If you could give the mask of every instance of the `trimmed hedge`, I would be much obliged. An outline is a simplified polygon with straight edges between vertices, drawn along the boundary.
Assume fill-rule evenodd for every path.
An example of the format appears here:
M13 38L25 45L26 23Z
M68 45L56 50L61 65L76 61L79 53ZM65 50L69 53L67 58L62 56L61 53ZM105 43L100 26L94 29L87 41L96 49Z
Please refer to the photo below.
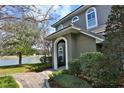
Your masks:
M52 68L52 63L39 63L35 64L31 65L31 67L27 68L31 71L39 72L45 70L49 68Z
M93 76L93 73L97 71L98 70L97 67L98 69L100 65L103 60L103 54L99 52L89 52L81 54L80 59L80 61L79 61L81 65L82 73L89 77Z
M101 82L98 78L98 74L97 74L100 68L100 64L101 64L103 58L103 54L99 52L88 52L86 53L82 53L79 59L80 61L79 62L81 65L81 72L83 76L87 77L87 80L94 86L100 86L97 84L101 84L100 83ZM97 82L100 81L99 83L97 83L95 82Z
M81 73L81 68L80 64L79 59L75 59L70 62L69 63L69 73L75 76L79 76Z

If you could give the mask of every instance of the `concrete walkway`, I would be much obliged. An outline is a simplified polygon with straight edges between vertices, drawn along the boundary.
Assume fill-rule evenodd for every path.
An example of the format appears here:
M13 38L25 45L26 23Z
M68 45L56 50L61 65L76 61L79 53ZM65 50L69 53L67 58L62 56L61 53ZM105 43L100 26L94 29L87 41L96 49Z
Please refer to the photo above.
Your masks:
M51 71L47 70L39 73L32 72L24 73L20 73L12 75L16 80L17 81L21 84L23 88L46 88L45 83L45 79L46 79L50 78L48 76L48 74L51 74L53 72Z

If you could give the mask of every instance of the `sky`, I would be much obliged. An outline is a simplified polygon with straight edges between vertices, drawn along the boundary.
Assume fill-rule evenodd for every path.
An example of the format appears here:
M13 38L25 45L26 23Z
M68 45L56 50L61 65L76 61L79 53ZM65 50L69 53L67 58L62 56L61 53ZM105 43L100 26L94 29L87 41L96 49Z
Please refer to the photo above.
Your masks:
M54 19L49 21L50 23L50 25L61 19L61 18L65 16L71 12L73 11L81 5L56 5L53 7L53 11L51 15L53 18ZM7 7L3 8L3 10L1 11L0 12L3 12L8 13L8 14L13 16L20 17L21 16L19 12L20 12L19 8L18 10L10 6L5 6ZM43 12L47 11L50 6L48 5L38 5L37 7L43 11ZM55 28L54 30L51 26L50 28L50 32L54 32L55 30Z
M56 22L68 14L73 11L81 5L58 5L54 6L55 13L54 11L52 15L52 17L53 15L55 20L51 20L50 24L52 24ZM55 32L55 29L51 27L50 29L50 33Z
M54 9L55 11L53 15L57 17L57 21L58 20L65 16L69 13L76 9L76 8L80 6L78 5L58 5L54 6Z
M13 16L15 16L19 18L21 15L21 11L18 7L18 9L16 9L13 7L8 5L6 6L4 8L3 7L1 12L0 10L0 14L2 11L2 13L7 14Z

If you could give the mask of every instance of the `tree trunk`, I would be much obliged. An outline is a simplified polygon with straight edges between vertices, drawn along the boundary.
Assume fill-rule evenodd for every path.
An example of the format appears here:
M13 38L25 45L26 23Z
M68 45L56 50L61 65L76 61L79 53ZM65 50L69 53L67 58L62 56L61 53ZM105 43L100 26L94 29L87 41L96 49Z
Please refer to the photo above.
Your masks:
M50 51L49 48L47 54L49 58L50 55Z
M19 59L19 65L23 64L22 63L22 53L20 52L18 53Z
M45 64L46 62L46 54L45 52L44 59Z

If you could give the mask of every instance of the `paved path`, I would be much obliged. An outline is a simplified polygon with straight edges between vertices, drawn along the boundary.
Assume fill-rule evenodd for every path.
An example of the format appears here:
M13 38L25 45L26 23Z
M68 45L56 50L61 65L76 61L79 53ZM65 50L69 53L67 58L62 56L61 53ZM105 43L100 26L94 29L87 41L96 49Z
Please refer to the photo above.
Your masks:
M12 75L18 82L20 82L24 89L25 88L45 88L46 87L45 84L45 79L48 79L48 74L53 72L49 71L44 71L39 73L32 72L24 73L20 73Z

